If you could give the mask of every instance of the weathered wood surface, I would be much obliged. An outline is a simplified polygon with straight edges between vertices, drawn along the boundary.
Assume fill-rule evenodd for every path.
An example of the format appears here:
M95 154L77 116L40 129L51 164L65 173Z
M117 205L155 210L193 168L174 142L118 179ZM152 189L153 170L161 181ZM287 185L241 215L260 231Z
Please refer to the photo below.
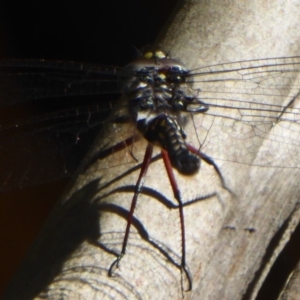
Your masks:
M96 163L86 175L82 175L64 197L63 201L56 209L19 274L11 286L5 299L97 299L193 299L241 299L246 294L248 299L254 299L272 263L287 241L298 219L298 203L300 170L297 165L300 155L295 152L295 167L280 168L259 166L264 157L263 148L267 145L270 157L276 157L280 166L291 157L288 146L277 149L263 143L258 145L250 160L254 163L248 164L237 163L230 160L216 160L228 187L233 193L223 188L220 179L212 167L203 162L199 173L192 177L184 177L175 172L185 203L197 197L212 196L185 206L187 261L193 280L193 290L185 293L186 280L175 263L180 263L181 249L178 209L168 209L164 203L169 200L175 203L161 159L152 163L146 178L144 193L140 195L135 214L135 221L130 234L127 252L113 278L107 277L107 270L115 258L114 254L121 250L124 229L126 224L125 216L130 206L133 191L139 172L138 167L121 178L118 177L142 162L146 142L141 140L130 147ZM163 47L191 67L248 59L299 55L299 25L300 8L296 0L285 3L270 1L216 1L183 1L181 6L159 40ZM107 136L99 142L96 148L112 145L126 138L130 129L122 125L119 129L109 127ZM268 255L264 257L271 240L283 224L289 224L277 249L268 249ZM277 128L284 134L295 134L294 139L299 142L297 125L291 128L276 124L269 128L271 136ZM225 152L232 147L229 140L217 134L216 142ZM186 128L189 142L197 146L198 141L193 132L193 125ZM206 148L204 143L202 151L213 157L218 157L215 147ZM244 140L237 139L235 147L243 146ZM154 194L151 190L159 191L163 197ZM284 96L281 105L286 104ZM213 132L213 124L208 131ZM132 152L138 161L133 160ZM296 100L295 107L299 106Z
M296 300L299 298L300 292L300 267L299 262L296 267L290 275L278 299L279 300Z

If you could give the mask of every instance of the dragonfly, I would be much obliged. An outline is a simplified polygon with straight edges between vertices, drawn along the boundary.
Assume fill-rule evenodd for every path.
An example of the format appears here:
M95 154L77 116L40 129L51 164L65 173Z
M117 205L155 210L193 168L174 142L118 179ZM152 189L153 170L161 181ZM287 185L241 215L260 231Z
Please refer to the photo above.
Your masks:
M100 66L85 63L35 60L9 60L0 62L0 103L3 114L0 130L0 155L1 159L0 190L4 191L76 175L78 166L95 135L105 123L135 122L138 133L149 142L148 143L129 213L121 253L109 268L108 273L111 277L125 254L135 206L151 161L153 144L162 149L161 153L179 210L181 225L181 241L182 254L180 266L188 281L188 290L192 290L192 279L186 263L186 255L184 217L180 188L177 184L172 169L189 176L201 171L200 160L212 165L226 189L226 182L216 162L222 160L245 164L253 164L253 146L267 140L264 159L257 162L261 167L300 168L300 160L296 154L299 146L299 110L297 106L300 90L298 75L300 70L300 57L286 57L241 61L196 68L189 70L178 60L170 58L161 51L145 52L142 57L122 68L113 66ZM54 104L43 114L35 111L28 117L15 120L10 119L11 114L33 102L46 105L56 98L69 98L72 106L57 110ZM192 124L200 142L198 148L186 142L185 126L195 115L200 116L200 122ZM107 117L109 111L117 104L117 100L121 93L129 99L126 105L126 114L113 119ZM104 154L116 152L121 147L129 147L136 141L136 133L130 133L128 139L109 149ZM289 148L290 159L283 163L275 157L270 147L275 148L280 152L280 148ZM217 140L223 136L232 142L229 149L218 148ZM83 96L92 98L88 104L80 105L80 100ZM236 147L235 140L242 140L243 147ZM286 129L289 133L284 135L280 129Z

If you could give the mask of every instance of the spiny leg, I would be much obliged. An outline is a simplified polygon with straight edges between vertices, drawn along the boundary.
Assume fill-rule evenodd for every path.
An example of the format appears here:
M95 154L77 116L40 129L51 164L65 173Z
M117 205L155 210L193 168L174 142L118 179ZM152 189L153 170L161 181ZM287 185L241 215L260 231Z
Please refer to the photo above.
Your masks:
M173 170L169 156L167 151L165 150L161 150L162 156L168 176L171 184L175 199L177 200L178 204L180 218L181 226L181 240L182 238L181 244L182 252L181 263L181 267L184 272L185 273L188 280L188 287L187 291L190 291L192 288L192 278L190 273L187 268L186 261L186 255L185 234L185 225L184 220L183 205L181 197L181 194L174 175Z
M133 215L136 205L138 197L142 189L152 156L153 149L153 145L149 143L148 144L148 145L145 152L144 159L142 164L141 169L135 188L134 194L131 205L127 221L127 224L124 236L121 254L117 257L117 258L111 265L109 269L108 274L109 276L113 276L113 273L118 266L120 261L125 254L131 225L133 220Z

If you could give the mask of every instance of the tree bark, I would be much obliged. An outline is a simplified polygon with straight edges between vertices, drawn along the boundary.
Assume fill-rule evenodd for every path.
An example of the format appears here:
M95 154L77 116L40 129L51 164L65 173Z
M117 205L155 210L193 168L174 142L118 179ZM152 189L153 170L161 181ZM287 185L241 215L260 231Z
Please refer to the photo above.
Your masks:
M300 291L299 286L300 288L300 267L299 262L296 267L290 275L283 290L278 299L281 300L297 300L297 298L299 298Z
M139 196L126 252L112 278L106 273L122 247L127 217L147 142L139 140L134 145L98 161L87 170L86 174L80 175L63 197L62 202L56 208L23 266L7 291L5 299L183 299L254 299L271 266L288 239L299 219L298 203L300 170L298 162L300 154L294 153L294 161L289 161L291 154L289 147L274 148L269 142L276 131L300 144L298 134L300 127L297 123L287 122L288 126L279 122L267 130L264 141L255 145L249 159L249 152L240 152L240 157L235 161L220 156L219 149L229 152L232 148L243 149L246 141L240 137L244 132L232 132L228 140L218 132L219 125L212 122L199 139L214 133L215 139L204 140L201 151L214 158L223 176L227 189L223 185L214 168L203 161L200 170L196 175L188 177L175 173L184 203L187 265L193 280L193 289L187 292L187 278L180 268L181 250L181 231L178 211L162 160L152 161L147 174L143 192ZM181 60L191 69L205 65L249 59L297 55L299 51L299 25L300 8L296 0L285 3L270 1L183 1L158 41L172 56ZM114 145L121 140L128 138L133 130L131 124L106 127L100 140L96 142L90 154ZM288 163L288 167L262 167L266 146L269 156L277 159L277 165ZM188 124L185 130L189 142L195 146L199 144L192 124ZM195 117L195 127L200 128L204 115ZM282 97L280 105L287 105L287 98ZM276 242L274 246L274 237L279 231ZM279 144L280 140L273 141L273 145ZM295 101L294 110L300 105ZM238 127L234 130L241 130L245 127ZM161 150L155 149L155 156ZM244 160L252 163L243 164Z

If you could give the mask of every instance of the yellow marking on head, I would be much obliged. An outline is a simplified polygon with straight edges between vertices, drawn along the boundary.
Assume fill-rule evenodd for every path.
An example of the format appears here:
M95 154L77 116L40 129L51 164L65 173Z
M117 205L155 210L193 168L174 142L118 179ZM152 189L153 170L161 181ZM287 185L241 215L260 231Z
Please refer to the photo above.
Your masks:
M154 55L156 56L154 57L161 59L161 58L165 58L166 56L166 55L163 51L159 50L160 51L156 51Z
M149 59L153 58L153 52L149 51L145 53L144 54L144 58Z
M165 58L167 57L165 53L163 51L159 50L158 51L152 52L153 51L149 51L145 53L144 53L143 57L147 59L151 59L153 58L160 59Z

